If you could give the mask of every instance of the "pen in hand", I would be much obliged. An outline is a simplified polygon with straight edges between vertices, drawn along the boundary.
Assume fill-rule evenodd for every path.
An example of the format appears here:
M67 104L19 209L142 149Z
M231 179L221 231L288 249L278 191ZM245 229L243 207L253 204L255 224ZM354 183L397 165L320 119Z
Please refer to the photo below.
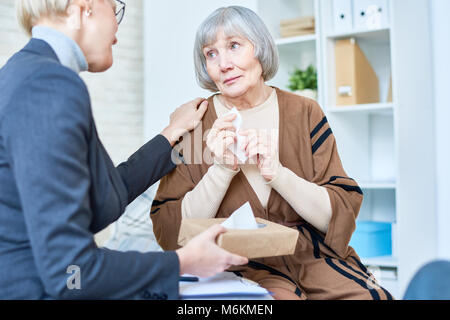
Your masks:
M180 277L179 281L182 282L198 282L199 280L199 278L198 277L188 276L180 276Z

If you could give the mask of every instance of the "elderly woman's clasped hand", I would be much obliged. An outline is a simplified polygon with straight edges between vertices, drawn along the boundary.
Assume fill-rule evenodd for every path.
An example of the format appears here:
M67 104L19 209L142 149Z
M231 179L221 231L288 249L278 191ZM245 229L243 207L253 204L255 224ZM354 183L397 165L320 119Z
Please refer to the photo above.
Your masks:
M230 114L218 118L213 125L212 129L207 136L206 144L212 153L214 157L215 162L235 171L238 169L238 160L235 154L228 148L237 142L237 134L245 137L240 147L242 151L246 152L249 164L257 164L261 174L265 180L269 182L276 178L280 165L277 144L272 138L271 134L265 130L258 130L252 129L246 130L242 130L237 133L232 121L236 118L236 114Z
M231 150L227 149L237 141L236 129L232 122L236 118L236 114L230 114L218 118L214 123L213 126L207 136L207 140L206 142L207 146L212 153L214 157L214 161L219 164L236 171L238 167L238 162L237 158Z
M251 129L247 130L241 130L238 134L245 136L244 141L240 147L245 152L249 159L249 163L253 164L257 164L261 174L265 180L269 182L276 178L280 165L277 145L276 141L273 141L272 136L267 130L260 130Z

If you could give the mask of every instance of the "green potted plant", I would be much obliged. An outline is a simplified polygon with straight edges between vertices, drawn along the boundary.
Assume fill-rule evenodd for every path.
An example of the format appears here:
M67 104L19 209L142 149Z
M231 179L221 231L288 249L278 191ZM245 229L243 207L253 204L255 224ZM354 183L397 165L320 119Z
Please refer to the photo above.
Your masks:
M306 70L302 70L296 67L292 73L290 73L289 83L288 88L295 93L316 100L317 98L317 71L313 65L309 65Z

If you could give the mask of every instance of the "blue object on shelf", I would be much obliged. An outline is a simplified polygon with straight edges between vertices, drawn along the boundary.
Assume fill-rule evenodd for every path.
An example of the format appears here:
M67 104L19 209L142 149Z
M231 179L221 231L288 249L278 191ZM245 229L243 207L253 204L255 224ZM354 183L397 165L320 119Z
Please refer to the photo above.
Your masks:
M391 223L368 221L358 221L356 224L356 229L350 241L350 246L354 248L357 254L362 258L366 258L391 255L392 253L392 242Z

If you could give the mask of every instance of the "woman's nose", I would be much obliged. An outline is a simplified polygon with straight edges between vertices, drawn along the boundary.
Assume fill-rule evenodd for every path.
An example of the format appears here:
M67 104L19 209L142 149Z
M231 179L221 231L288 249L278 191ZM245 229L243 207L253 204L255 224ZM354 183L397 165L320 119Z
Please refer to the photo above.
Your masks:
M234 64L233 64L231 59L226 55L221 55L220 62L219 61L219 66L222 72L225 72L233 69L234 68Z

